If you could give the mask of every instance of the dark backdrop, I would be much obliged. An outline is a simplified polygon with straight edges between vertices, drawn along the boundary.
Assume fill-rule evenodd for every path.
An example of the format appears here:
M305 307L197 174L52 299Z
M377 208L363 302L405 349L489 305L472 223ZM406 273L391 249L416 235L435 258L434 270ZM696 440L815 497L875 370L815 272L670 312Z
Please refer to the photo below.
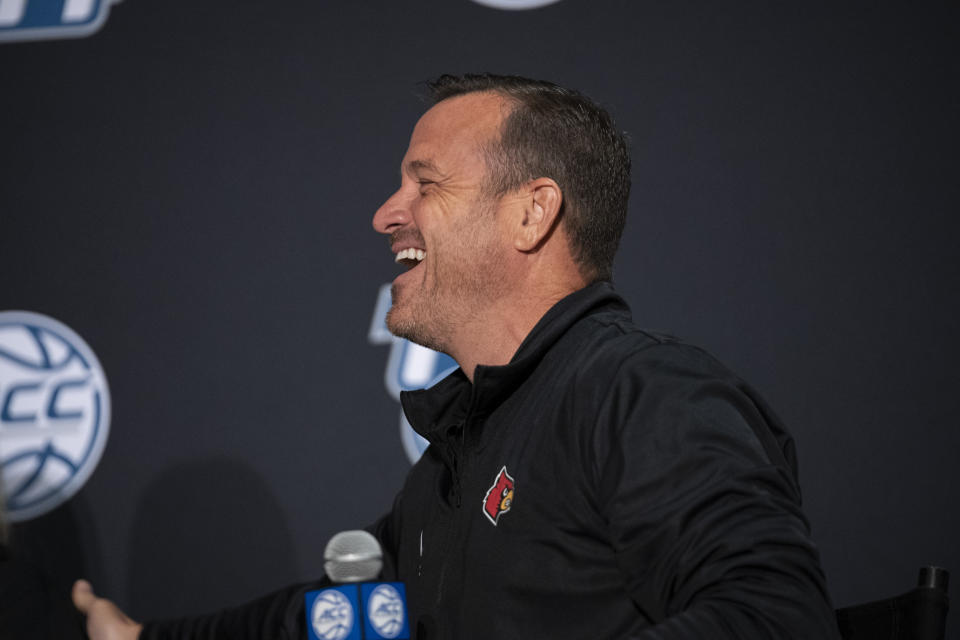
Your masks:
M416 83L440 73L486 70L548 78L580 89L609 107L632 139L634 162L631 216L617 264L616 282L642 324L683 336L714 352L761 391L790 426L799 444L805 503L837 606L909 588L920 563L940 563L960 573L960 523L956 495L958 453L957 214L958 12L954 7L872 3L698 3L627 0L565 0L534 11L500 11L465 0L399 0L264 2L127 0L114 6L103 30L86 39L0 44L0 309L26 309L51 315L74 328L96 351L109 377L114 403L112 433L99 467L80 494L51 514L18 526L14 536L68 581L82 572L135 617L169 616L224 606L321 573L323 545L333 532L366 524L388 508L409 467L397 434L398 407L382 384L388 349L366 341L378 287L396 273L386 243L369 228L373 210L394 190L409 131L423 108Z

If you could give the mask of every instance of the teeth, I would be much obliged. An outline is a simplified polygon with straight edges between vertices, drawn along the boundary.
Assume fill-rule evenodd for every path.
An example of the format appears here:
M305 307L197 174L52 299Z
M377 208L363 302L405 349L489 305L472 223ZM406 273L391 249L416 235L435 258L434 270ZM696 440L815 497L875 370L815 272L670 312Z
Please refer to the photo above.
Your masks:
M422 249L408 248L398 252L395 257L395 263L407 259L415 260L419 262L423 260L426 254Z

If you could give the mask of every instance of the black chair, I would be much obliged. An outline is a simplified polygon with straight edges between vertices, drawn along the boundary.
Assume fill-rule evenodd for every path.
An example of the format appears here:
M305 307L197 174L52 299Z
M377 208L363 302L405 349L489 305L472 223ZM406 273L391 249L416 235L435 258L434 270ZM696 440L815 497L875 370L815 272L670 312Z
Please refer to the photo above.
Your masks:
M945 633L945 621L948 608L948 595L949 571L938 567L922 567L917 587L899 596L839 609L836 614L842 638L846 640L943 640Z

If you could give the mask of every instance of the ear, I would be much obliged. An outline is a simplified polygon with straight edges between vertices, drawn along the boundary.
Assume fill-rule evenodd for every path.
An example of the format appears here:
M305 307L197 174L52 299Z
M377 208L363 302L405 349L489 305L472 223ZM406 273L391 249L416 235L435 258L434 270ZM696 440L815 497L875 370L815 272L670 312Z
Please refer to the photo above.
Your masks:
M551 233L558 221L562 202L562 192L556 182L549 178L544 177L533 180L523 187L522 206L514 236L514 247L520 251L527 252L535 250Z

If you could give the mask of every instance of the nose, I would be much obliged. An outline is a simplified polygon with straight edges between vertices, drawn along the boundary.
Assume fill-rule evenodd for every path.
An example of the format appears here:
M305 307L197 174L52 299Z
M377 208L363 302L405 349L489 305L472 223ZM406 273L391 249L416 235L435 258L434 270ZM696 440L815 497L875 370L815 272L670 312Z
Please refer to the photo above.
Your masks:
M375 212L372 222L374 228L378 233L389 234L410 222L412 218L410 213L409 206L400 189L396 192Z

